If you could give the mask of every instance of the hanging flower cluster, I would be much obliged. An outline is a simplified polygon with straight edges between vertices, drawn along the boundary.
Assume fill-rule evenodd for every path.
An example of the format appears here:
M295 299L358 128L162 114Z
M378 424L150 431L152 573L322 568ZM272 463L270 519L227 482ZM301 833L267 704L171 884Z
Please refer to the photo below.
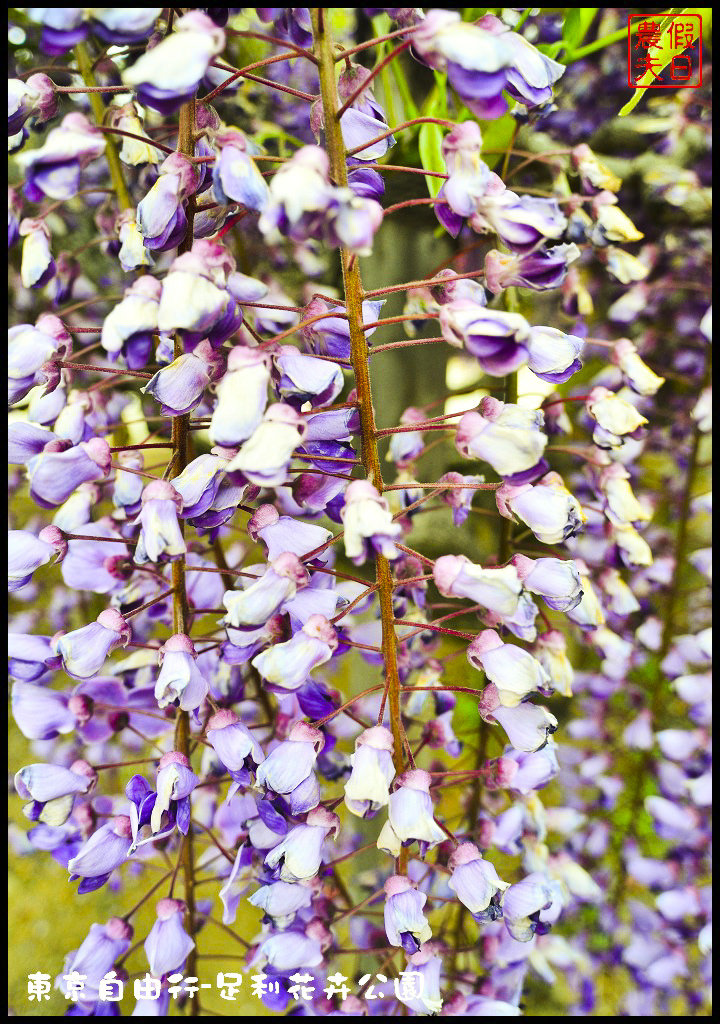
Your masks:
M703 530L712 513L705 471L711 422L707 213L697 197L689 228L676 220L696 182L657 173L639 157L598 157L561 105L602 75L592 57L615 14L577 25L589 8L554 16L456 9L33 9L11 30L53 62L35 71L18 50L9 89L11 313L8 347L12 719L28 753L13 782L30 829L10 828L16 850L60 865L84 905L106 887L118 915L92 925L80 947L27 983L39 1001L55 986L70 1015L201 1015L211 962L223 1016L259 999L272 1014L411 1015L519 1015L542 980L542 1001L562 974L560 1014L591 1015L604 978L617 979L621 994L600 1009L615 1016L707 1012L709 978L710 638L705 605L711 560ZM675 99L656 148L682 166L684 130L704 153L704 106ZM412 207L432 243L424 253L402 217ZM670 206L676 218L663 233L652 210ZM204 952L213 928L224 952Z

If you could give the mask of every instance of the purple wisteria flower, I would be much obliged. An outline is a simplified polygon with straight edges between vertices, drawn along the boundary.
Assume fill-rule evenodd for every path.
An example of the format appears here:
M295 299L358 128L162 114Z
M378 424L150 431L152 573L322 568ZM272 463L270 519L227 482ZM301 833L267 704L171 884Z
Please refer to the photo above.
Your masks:
M25 173L24 195L32 202L39 202L46 197L55 200L68 200L79 192L81 173L90 163L104 153L105 143L103 135L78 111L64 116L60 126L50 131L42 147L19 154L17 158Z
M457 299L441 307L439 321L442 335L453 347L462 348L477 358L484 371L493 376L503 376L515 371L528 360L527 344L530 334L530 325L520 314L489 310L468 299Z
M155 687L155 695L159 707L164 707L176 701L181 710L188 711L196 710L202 703L208 693L208 683L197 666L197 655L193 642L187 635L180 633L171 636L160 649L158 658L161 668Z
M31 117L37 125L49 120L57 114L58 102L53 82L46 74L36 73L23 80L11 78L8 81L8 137L14 136L21 132L26 121Z
M16 773L14 781L15 789L20 797L31 802L23 808L23 813L32 821L39 821L52 826L63 825L70 815L76 795L87 793L94 788L97 781L97 773L84 759L78 759L72 763L69 769L59 765L45 764L34 764L26 766Z
M475 564L464 555L444 555L435 561L433 568L433 576L438 589L443 596L463 597L503 616L510 616L516 610L521 589L521 581L513 565L485 568Z
M394 781L395 790L390 795L388 803L388 819L380 833L377 843L379 849L388 851L395 856L399 856L401 846L417 841L422 855L445 839L445 833L435 821L432 800L430 793L431 776L425 771L414 769L405 772Z
M515 554L511 560L524 587L533 593L543 597L547 605L555 610L564 612L576 607L582 598L582 586L578 569L573 561L554 558L541 558L533 560L523 554Z
M527 695L546 686L549 682L549 677L538 661L529 653L516 645L503 643L496 631L490 629L482 631L472 642L467 649L467 657L472 667L484 670L488 681L495 684L502 704L506 707L514 707Z
M540 914L551 906L553 901L553 892L543 874L539 872L533 872L517 883L511 885L504 895L503 904L503 915L505 924L510 934L516 941L525 942L530 940L540 927Z
M237 784L247 784L250 778L250 774L264 759L265 755L260 745L247 728L239 719L236 713L228 709L224 709L212 716L208 723L207 738L224 766Z
M239 445L248 439L261 424L268 400L268 387L270 380L270 358L264 351L236 346L230 350L227 360L227 370L217 386L217 401L210 424L210 435L214 443L230 447Z
M286 740L274 747L256 770L256 786L264 788L266 792L283 797L293 815L299 815L305 813L318 805L320 798L320 788L313 769L324 744L324 737L321 731L303 722L298 722L291 729Z
M570 243L541 249L527 254L502 253L497 250L492 250L486 254L484 266L485 272L485 285L493 294L497 294L510 287L520 287L538 291L550 290L561 287L567 276L569 265L579 258L581 252L574 243Z
M295 554L285 552L273 560L256 582L249 582L243 591L227 591L223 597L223 602L228 611L225 621L235 629L261 626L295 597L299 589L306 587L310 581L307 570Z
M281 691L296 690L306 682L312 670L330 660L338 645L337 632L324 616L316 614L311 616L298 632L289 640L283 643L275 644L253 658L252 663L264 680L273 687Z
M165 36L154 48L148 50L123 73L124 83L136 91L139 101L165 115L173 113L194 95L211 61L223 51L225 44L225 33L201 10L191 10L176 21L173 33Z
M380 808L387 805L390 797L389 788L395 775L393 759L394 744L391 732L383 726L375 726L365 730L355 741L355 751L350 760L352 771L345 785L345 804L352 813L361 817L373 817Z
M321 806L315 808L308 813L305 823L293 827L265 857L265 865L275 873L283 882L300 882L314 878L320 867L322 860L322 846L331 833L336 837L339 831L340 825L338 816Z
M148 275L143 275L136 279L126 292L121 302L115 305L103 322L101 338L102 347L107 351L111 358L116 359L122 354L129 368L136 370L143 368L149 362L153 347L153 335L158 331L158 310L162 286L158 280Z
M455 442L459 451L467 457L479 458L489 463L497 474L519 484L536 478L548 469L542 454L549 439L543 431L544 418L541 411L526 409L520 406L502 402L487 395L481 402L479 412L466 412L458 423Z
M56 359L65 359L72 352L72 338L60 319L52 314L42 314L37 320L34 326L30 324L22 324L8 329L8 405L11 406L25 398L36 385L49 382L44 372L45 365Z
M393 540L402 534L402 526L393 520L387 502L369 481L357 480L349 484L345 493L345 502L341 514L344 527L344 541L346 555L357 565L362 565L366 560L372 551L376 551L392 561L400 556Z
M355 159L362 161L374 161L380 159L395 143L394 135L388 134L385 138L375 142L376 137L385 133L388 129L385 113L377 101L369 84L360 89L368 80L370 72L359 64L349 63L343 69L338 79L337 87L339 100L344 104L357 90L362 89L339 119L346 151L356 150Z
M386 899L384 910L385 929L388 940L392 946L402 947L408 955L416 953L422 944L431 938L432 931L423 911L427 898L426 894L418 891L406 876L394 875L387 879L384 885Z
M172 484L163 480L154 480L142 490L141 509L137 521L142 525L135 552L134 560L139 565L147 562L172 561L182 556L187 549L178 518L183 508L183 500Z
M358 197L350 188L331 185L329 178L329 163L327 155L320 147L305 146L275 173L270 184L270 197L260 217L259 226L266 240L273 245L285 236L296 242L303 242L310 238L320 237L331 247L343 246L359 255L369 255L372 248L372 240L382 221L382 208L375 200Z
M536 484L514 485L505 483L495 492L498 511L507 518L518 518L529 527L541 543L556 544L575 534L588 519L576 498L567 489L558 473L552 472L547 474Z
M303 323L307 324L302 329L302 334L317 354L339 359L350 359L351 351L349 325L344 306L340 304L335 305L320 297L314 297L303 310ZM376 323L385 300L373 300L369 299L362 302L362 315L363 323ZM370 337L377 328L372 326L364 331L366 337ZM324 312L330 315L323 316Z
M447 72L449 81L464 103L481 119L494 119L506 112L507 106L502 94L504 89L517 101L528 107L546 104L552 99L552 86L564 73L564 66L544 55L518 33L512 32L494 15L486 15L474 24L461 21L460 15L455 11L436 9L430 11L412 36L413 48L423 61L435 69Z
M219 204L237 203L249 210L262 212L269 198L269 188L252 157L252 150L245 135L237 129L222 127L212 132L212 140L217 156L213 169L213 195Z
M146 248L153 251L165 251L176 247L187 231L187 219L183 202L197 190L200 173L192 163L180 153L174 153L169 155L159 169L159 177L137 207L137 226Z
M50 441L41 453L30 459L27 465L27 473L30 484L30 494L34 501L43 508L53 508L62 505L82 483L103 480L108 476L111 466L111 453L107 442L97 436L73 446L69 441Z
M109 654L118 647L127 646L131 636L131 629L125 618L115 608L108 608L102 611L95 622L76 630L61 634L54 641L55 649L62 659L63 668L69 675L79 679L89 679L101 671Z
M160 978L177 970L183 965L195 945L194 941L186 932L183 926L183 918L186 908L184 901L164 897L156 905L156 920L145 941L144 948L151 974L156 977Z
M192 353L184 353L168 365L157 372L142 390L150 394L160 403L163 414L169 416L179 416L187 414L200 403L207 387L220 374L222 357L215 351L209 341L203 341L197 345Z
M449 859L448 866L452 872L448 885L451 890L456 893L460 901L470 912L477 921L491 921L501 916L500 898L503 891L510 885L500 879L493 865L484 859L476 846L470 842L465 842L456 847Z
M21 280L24 287L31 289L44 287L56 275L57 265L51 250L51 231L44 220L32 218L24 218L19 225L19 235L24 239L22 248L21 269Z
M77 950L67 955L63 971L57 981L58 988L67 996L71 990L66 979L76 973L84 977L84 982L79 1005L91 1007L100 1000L100 987L103 980L111 971L118 958L122 956L129 948L134 934L132 926L122 918L112 917L103 925L95 923L91 925L88 934Z
M70 874L70 880L81 879L77 892L81 894L91 892L103 886L108 880L113 871L125 862L130 852L132 833L130 818L124 815L118 815L97 829L68 862L67 867Z
M54 526L49 526L42 529L37 537L28 531L16 530L8 532L8 591L13 592L20 589L30 581L36 569L51 562L61 561L68 551L68 544L60 530Z

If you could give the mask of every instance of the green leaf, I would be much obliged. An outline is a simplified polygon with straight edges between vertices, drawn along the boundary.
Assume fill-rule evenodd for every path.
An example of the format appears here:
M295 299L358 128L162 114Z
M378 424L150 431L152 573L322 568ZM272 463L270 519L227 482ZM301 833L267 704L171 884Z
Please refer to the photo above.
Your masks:
M546 44L537 44L536 49L552 59L556 58L561 49L563 49L565 45L562 40L557 42Z
M565 18L563 28L563 40L564 46L568 52L573 51L583 41L592 22L599 9L595 8L574 8L569 10Z
M435 124L423 124L420 128L418 138L419 152L423 169L438 172L445 172L445 163L442 153L443 132L440 126ZM438 193L443 183L443 178L425 176L430 196L434 198Z
M619 112L619 116L624 117L634 109L643 97L654 80L671 62L674 57L680 55L686 47L685 45L672 46L672 34L668 30L675 16L690 15L700 15L703 27L707 30L712 18L712 9L682 9L672 16L666 17L659 25L660 40L659 44L653 48L653 56L657 56L658 63L654 71L648 70L641 78L631 98L622 108ZM695 30L693 41L697 38L699 27L698 21L694 17L691 21Z
M492 169L502 160L502 153L486 153L486 150L505 150L511 146L517 124L509 111L502 117L491 121L481 122L481 126L483 141L483 152L482 156L485 163Z

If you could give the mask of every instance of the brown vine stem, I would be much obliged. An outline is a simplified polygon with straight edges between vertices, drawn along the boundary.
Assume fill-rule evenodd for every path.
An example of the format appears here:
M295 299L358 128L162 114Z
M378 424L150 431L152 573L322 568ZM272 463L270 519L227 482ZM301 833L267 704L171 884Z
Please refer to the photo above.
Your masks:
M85 43L78 43L75 47L75 53L81 75L86 86L91 90L88 94L88 99L98 126L102 128L106 111L101 95L97 92L93 91L97 86L92 63L87 47ZM105 143L105 152L111 180L121 210L131 209L133 205L125 179L117 148L112 137L107 136Z
M172 563L173 605L173 632L188 634L190 617L186 586L186 560L182 557ZM182 864L186 910L186 932L194 939L196 928L193 834L191 826L182 848ZM172 419L172 432L173 456L169 478L173 479L182 473L187 464L188 450L188 427L189 415L177 416ZM188 157L194 155L195 111L195 98L182 105L179 113L178 150ZM189 712L178 710L175 725L174 749L190 757L190 733ZM187 205L187 229L185 237L178 248L178 254L186 252L192 247L195 200L191 195ZM200 1005L196 993L189 1000L189 1016L200 1016ZM196 950L194 946L188 958L187 971L189 976L195 976ZM174 340L174 357L178 358L185 351L182 339L178 333Z
M361 450L363 466L368 477L381 494L384 490L377 441L369 366L369 350L364 331L362 304L364 296L358 260L343 248L340 252L345 297L351 344L351 359L356 381L357 395L361 426ZM319 61L319 75L327 148L330 161L330 175L337 185L347 186L346 152L338 116L339 105L335 73L335 51L327 15L328 9L311 8L315 54ZM394 747L394 766L397 774L403 773L405 766L403 747L404 734L400 708L400 682L397 660L397 643L393 619L393 579L389 562L382 555L376 554L376 580L382 623L382 650ZM396 863L397 874L405 874L407 867L407 851L403 848Z

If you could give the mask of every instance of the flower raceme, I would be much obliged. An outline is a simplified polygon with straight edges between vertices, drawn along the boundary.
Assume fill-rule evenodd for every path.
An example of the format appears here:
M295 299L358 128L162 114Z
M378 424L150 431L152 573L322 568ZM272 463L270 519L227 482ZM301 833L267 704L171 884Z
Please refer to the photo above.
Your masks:
M201 975L211 897L219 895L231 966L262 971L268 1013L383 1014L512 1015L562 968L568 1014L592 1015L594 991L623 989L611 1011L644 1016L702 1007L707 976L710 650L705 609L710 551L701 529L711 512L706 447L710 417L702 140L708 128L703 97L685 110L684 128L699 139L696 169L681 168L676 128L663 135L653 159L671 164L651 174L635 159L630 192L619 177L624 161L588 149L585 136L600 138L597 96L616 95L602 68L616 59L596 30L546 12L475 16L471 9L262 9L32 9L11 52L9 100L11 317L8 345L12 719L32 749L14 777L30 833L9 832L12 848L60 863L87 902L101 886L120 916L93 924L58 983L70 998L69 971L87 976L71 1015L107 1015L106 980L147 975L159 998L139 988L133 1015L170 1015L170 974ZM395 953L394 988L360 974L359 996L342 990L347 949L369 970L384 971L385 952ZM52 55L52 69L27 75L26 52ZM596 914L616 954L597 953ZM183 997L192 1016L204 1012L201 991Z

